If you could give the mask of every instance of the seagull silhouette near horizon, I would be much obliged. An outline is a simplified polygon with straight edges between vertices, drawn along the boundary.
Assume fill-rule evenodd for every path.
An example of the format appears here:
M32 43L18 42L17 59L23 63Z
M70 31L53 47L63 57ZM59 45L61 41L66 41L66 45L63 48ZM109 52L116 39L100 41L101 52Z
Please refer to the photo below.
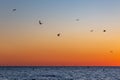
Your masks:
M17 10L15 8L11 10L14 12Z
M57 34L58 38L61 34L59 33Z
M39 20L39 24L41 25L44 24L40 21L42 20Z
M76 19L76 21L79 21L79 19Z
M111 53L113 53L112 49L110 52Z
M103 32L106 32L106 30L103 30Z
M90 30L90 32L93 32L95 30Z

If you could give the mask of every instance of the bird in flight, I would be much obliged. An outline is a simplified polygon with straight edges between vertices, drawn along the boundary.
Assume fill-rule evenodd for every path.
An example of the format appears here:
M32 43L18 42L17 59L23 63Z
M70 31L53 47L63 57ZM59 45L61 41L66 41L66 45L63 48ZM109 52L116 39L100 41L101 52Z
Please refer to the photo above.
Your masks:
M42 25L43 24L39 19L39 24Z
M79 21L79 19L76 19L76 21Z
M93 32L95 30L90 30L90 32Z
M106 32L106 30L103 30L103 32Z
M13 11L13 12L17 10L15 8L11 10Z
M57 34L58 38L61 34L59 33Z
M110 52L111 53L113 53L112 49Z

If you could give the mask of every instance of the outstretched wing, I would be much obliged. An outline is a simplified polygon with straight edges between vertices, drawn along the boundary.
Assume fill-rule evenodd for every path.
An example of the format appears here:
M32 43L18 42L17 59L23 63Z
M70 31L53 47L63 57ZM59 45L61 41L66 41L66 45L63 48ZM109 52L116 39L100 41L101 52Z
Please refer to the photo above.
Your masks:
M39 24L42 25L42 23L39 19Z

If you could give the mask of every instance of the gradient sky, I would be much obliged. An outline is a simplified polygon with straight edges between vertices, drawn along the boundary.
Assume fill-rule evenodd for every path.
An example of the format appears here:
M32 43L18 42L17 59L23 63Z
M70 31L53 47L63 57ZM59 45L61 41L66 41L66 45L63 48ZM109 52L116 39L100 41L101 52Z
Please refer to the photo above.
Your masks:
M10 66L14 65L23 66L28 65L35 66L39 65L40 66L120 66L120 11L120 0L0 0L0 65L6 65ZM61 37L56 37L57 33L61 33ZM39 20L41 20L43 24L44 25L39 25ZM12 9L13 9L16 8L17 10L13 12ZM102 32L105 28L106 32ZM95 30L91 33L90 30ZM76 19L80 19L77 22Z

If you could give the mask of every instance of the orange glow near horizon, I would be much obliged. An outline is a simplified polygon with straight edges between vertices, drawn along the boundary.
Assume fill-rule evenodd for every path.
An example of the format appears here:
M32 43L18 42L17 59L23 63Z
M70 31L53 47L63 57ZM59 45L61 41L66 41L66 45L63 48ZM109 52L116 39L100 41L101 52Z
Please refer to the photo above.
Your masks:
M113 40L112 41L104 40L103 41L98 38L101 36L97 37L96 35L96 37L92 39L87 36L83 35L85 36L80 38L76 37L66 37L68 38L62 37L55 37L52 39L48 38L50 39L44 40L43 38L43 40L36 37L35 39L30 38L16 42L11 41L7 43L3 41L2 43L5 44L1 47L1 51L0 60L1 65L16 65L21 66L19 65L25 66L29 65L34 66L114 66L119 66L119 62L120 60L119 55L120 57L119 52L120 52L118 48L119 46L117 44L119 40L113 44L111 43ZM111 48L113 51L113 53L110 53ZM105 35L104 39L106 37ZM87 40L88 38L89 40L89 41ZM40 40L41 42L38 41ZM11 42L12 44L9 43ZM97 40L94 40L95 39Z

